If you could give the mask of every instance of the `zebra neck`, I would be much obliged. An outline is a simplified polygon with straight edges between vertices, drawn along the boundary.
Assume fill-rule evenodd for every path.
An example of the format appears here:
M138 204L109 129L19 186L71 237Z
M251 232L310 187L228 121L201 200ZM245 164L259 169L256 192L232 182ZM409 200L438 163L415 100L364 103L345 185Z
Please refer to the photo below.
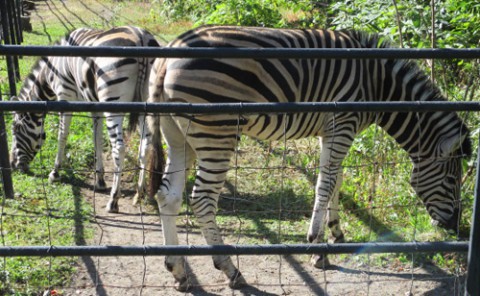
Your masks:
M443 134L448 132L448 120L452 120L452 122L460 122L455 113L451 112L407 112L405 113L395 112L381 114L377 122L389 135L393 137L402 148L409 154L412 159L417 159L426 157L430 157L435 154L434 150ZM378 72L379 79L377 86L380 101L446 101L445 98L438 89L417 65L412 62L400 60L381 60L380 66Z
M41 59L33 69L31 74L26 78L20 91L18 96L21 101L46 101L51 100L56 96L52 89L48 81L49 70L47 64L45 63L45 59Z
M392 137L393 137L400 146L412 157L418 156L420 140L421 134L419 125L420 121L417 113L383 113L380 117L378 124L381 127Z
M442 145L442 141L458 138L463 131L463 125L461 121L454 112L426 112L418 113L410 112L408 113L386 113L382 114L379 124L388 134L394 138L397 142L409 155L412 160L418 160L430 158L437 154Z

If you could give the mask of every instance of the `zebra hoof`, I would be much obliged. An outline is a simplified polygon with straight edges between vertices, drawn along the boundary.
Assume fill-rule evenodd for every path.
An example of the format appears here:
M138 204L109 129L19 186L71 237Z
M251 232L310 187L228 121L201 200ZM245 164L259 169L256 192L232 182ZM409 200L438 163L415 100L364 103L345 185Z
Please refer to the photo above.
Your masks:
M229 286L232 289L239 289L247 285L247 283L242 274L238 271L237 271L234 276L230 279Z
M320 255L313 255L311 259L311 263L315 268L322 269L326 269L329 265L330 267L330 263L327 256L322 254Z
M185 277L180 280L176 280L175 283L174 287L177 291L182 292L188 292L191 288L190 284L187 278Z
M118 201L109 201L106 207L106 211L109 213L117 213L119 212L119 208Z
M54 171L52 171L49 175L48 179L49 183L59 182L58 181L60 180L60 176L58 172Z
M145 200L145 204L147 205L154 206L154 207L158 206L157 200L154 198L152 198L148 196L143 200Z
M107 187L106 184L106 182L102 179L100 179L96 181L95 189L99 191L105 191Z
M136 193L132 201L132 205L135 206L139 205L140 201L140 199L143 199L138 195L140 194Z

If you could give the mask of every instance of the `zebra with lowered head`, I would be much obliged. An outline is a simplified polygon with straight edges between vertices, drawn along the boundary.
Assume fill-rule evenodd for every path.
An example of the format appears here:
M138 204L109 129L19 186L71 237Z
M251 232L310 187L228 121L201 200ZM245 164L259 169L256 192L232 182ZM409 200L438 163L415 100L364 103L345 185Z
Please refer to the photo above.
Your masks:
M27 101L73 101L82 100L96 102L124 102L145 101L148 88L148 80L154 59L150 58L108 57L56 57L43 57L38 60L25 80L17 98L13 96L12 100ZM28 112L26 113L15 113L13 124L13 137L11 157L12 167L24 171L29 171L29 164L40 149L45 139L45 133L43 127L45 114L40 113ZM99 30L80 28L73 31L60 41L59 46L159 46L153 35L145 30L131 26L124 26L105 30ZM123 167L125 152L123 137L123 114L105 112L104 116L112 149L112 156L114 164L114 175L109 202L106 207L108 212L118 212L118 201L121 191L120 184ZM103 128L102 114L94 114L94 137L96 172L96 189L106 189L102 156ZM57 181L60 177L59 172L65 152L65 147L71 121L71 114L61 112L58 137L58 149L53 170L49 175L49 181ZM143 169L139 178L138 194L143 194ZM143 116L139 115L138 120L140 133L143 134L144 128ZM144 167L145 156L140 155L140 166ZM130 120L132 127L136 125L135 115Z
M321 146L320 163L314 203L307 239L311 243L323 242L325 221L330 228L336 242L343 242L343 234L340 228L338 212L332 210L327 214L327 207L337 209L339 188L342 181L342 163L356 135L372 124L377 124L396 140L409 155L413 164L411 184L425 205L428 212L434 222L446 228L457 229L460 215L460 187L462 170L461 159L471 155L471 147L468 129L455 112L395 113L341 112L335 113L268 114L217 115L179 116L156 117L149 119L148 125L153 137L152 142L157 154L161 153L160 134L164 137L168 149L166 165L161 181L151 183L160 185L156 196L161 216L165 245L178 244L175 221L181 205L186 170L197 161L196 179L189 202L208 244L215 245L223 243L215 218L219 195L241 134L264 140L295 139L312 136L319 137ZM220 102L281 102L444 101L444 97L414 62L390 59L290 59L170 58L155 61L150 80L149 102L215 103ZM170 43L169 47L272 48L380 48L389 46L375 35L344 31L282 29L223 26L207 26L188 31ZM246 282L228 256L213 256L214 266L225 273L234 289ZM178 290L186 290L189 286L184 267L184 258L179 256L166 256L166 267L173 273ZM317 255L312 257L312 263L319 269L329 264L325 256Z

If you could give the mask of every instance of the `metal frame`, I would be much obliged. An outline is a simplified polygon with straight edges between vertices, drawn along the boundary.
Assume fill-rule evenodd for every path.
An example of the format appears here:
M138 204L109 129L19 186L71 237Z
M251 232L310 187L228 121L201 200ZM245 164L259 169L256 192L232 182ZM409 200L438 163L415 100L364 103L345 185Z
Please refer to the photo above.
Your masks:
M46 113L51 112L107 112L130 113L183 114L240 114L293 113L320 112L418 112L443 111L480 111L480 102L441 102L437 101L411 102L323 102L283 103L213 103L198 104L188 103L171 103L113 102L57 101L38 101L32 102L8 101L0 102L0 112L9 112L9 111Z
M468 272L466 290L466 295L480 295L480 221L476 216L480 211L480 188L478 182L480 175L480 163L477 159L477 173L474 208L472 222L470 242L400 243L389 243L294 245L218 246L141 246L123 247L119 246L37 247L0 247L0 257L19 256L56 256L89 255L101 256L128 255L162 255L175 254L179 255L246 254L254 255L265 254L323 253L355 253L360 251L364 253L385 252L468 252ZM219 113L230 113L243 114L257 112L261 113L326 112L353 111L360 112L405 112L448 111L480 111L480 103L476 102L381 102L349 103L294 103L272 104L159 104L135 103L122 104L118 103L56 102L0 102L0 113L11 111L27 112L31 111L44 112L65 111L80 112L103 111L145 113L178 113L182 114ZM197 48L193 49L153 48L125 48L119 47L105 48L72 47L26 46L6 45L0 47L0 55L13 56L23 55L96 56L126 56L226 58L249 58L253 55L257 58L337 58L348 59L357 58L361 59L378 58L434 58L448 59L461 58L465 59L480 58L480 49L339 49L231 49ZM0 142L7 143L5 130L0 117ZM1 147L0 158L8 157L8 148ZM2 162L2 171L10 171ZM6 178L3 174L4 187Z
M184 48L158 47L105 47L107 46L91 47L77 46L73 48L69 46L34 46L6 45L0 47L0 55L15 56L82 56L99 57L103 56L114 57L154 57L177 58L240 58L247 59L253 56L257 59L266 59L270 58L281 59L314 59L318 58L331 59L371 59L376 58L409 59L475 59L480 58L480 48L458 49L437 48L433 49L409 49L387 48L358 48L344 49L322 48L309 49L303 48L292 49L282 48Z
M222 255L259 255L316 254L357 254L390 253L406 252L410 253L439 252L468 252L468 242L409 242L405 243L379 242L377 243L348 243L330 244L326 243L318 244L291 244L287 245L281 244L257 245L222 245L154 246L150 245L140 246L38 246L16 247L0 247L0 257L35 256L147 256L184 255L199 256Z

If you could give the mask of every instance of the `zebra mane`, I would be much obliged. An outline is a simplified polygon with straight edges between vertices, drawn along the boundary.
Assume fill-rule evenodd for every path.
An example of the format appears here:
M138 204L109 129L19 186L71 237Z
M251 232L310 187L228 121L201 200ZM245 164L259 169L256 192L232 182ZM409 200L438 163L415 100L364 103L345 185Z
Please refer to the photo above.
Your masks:
M35 62L31 68L30 74L31 73L32 73L36 70L40 70L41 66L42 68L42 63L43 63L47 62L48 58L47 56L40 56Z
M429 92L427 96L421 96L422 100L427 101L448 101L437 86L433 83L428 75L419 66L415 60L397 59L392 59L390 60L392 67L401 64L403 72L407 74L412 74L414 79L422 82L425 88ZM357 31L341 31L351 38L358 41L362 48L391 48L391 42L378 34L374 34ZM460 135L466 135L458 147L452 154L456 156L466 157L468 158L472 156L472 145L470 137L468 136L469 131L466 125L460 120Z
M27 94L30 90L38 74L45 65L47 61L48 57L44 56L42 56L37 59L31 68L31 69L28 75L24 78L22 86L18 94L17 98L23 101L24 101L30 98Z
M426 74L424 70L420 68L418 64L415 60L403 59L393 59L390 61L396 65L401 63L402 69L406 72L404 73L413 74L416 79L423 82L426 89L430 90L430 96L426 97L426 101L446 101L446 99L438 87L431 81L430 77ZM378 34L370 33L359 31L341 31L357 41L361 44L362 48L392 48L391 41L382 36Z
M22 96L22 92L25 92L29 90L29 87L26 86L28 82L28 81L32 81L35 80L36 76L41 71L42 67L45 67L48 62L48 56L40 56L33 64L27 77L24 79L22 88L21 89L18 97L23 99L26 97ZM63 40L67 40L68 36L75 30L72 30L65 34L62 38L58 39L52 43L52 46L56 46L60 45Z
M48 59L48 56L40 56L34 63L32 67L31 66L30 74L29 76L33 74L34 72L39 71L42 67L44 62L45 63L46 63ZM61 44L62 40L65 40L71 32L69 32L63 37L55 41L51 44L53 46L57 46ZM28 78L29 77L25 78L28 79Z

